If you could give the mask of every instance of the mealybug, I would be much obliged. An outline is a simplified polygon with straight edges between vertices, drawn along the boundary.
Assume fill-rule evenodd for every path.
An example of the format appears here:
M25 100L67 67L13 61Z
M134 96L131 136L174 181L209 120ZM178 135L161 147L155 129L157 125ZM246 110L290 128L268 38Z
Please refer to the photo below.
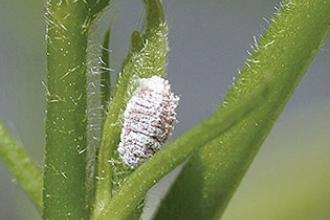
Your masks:
M175 110L178 104L179 98L171 92L169 82L161 77L155 76L148 78L140 79L138 87L129 101L123 116L124 120L121 135L121 140L118 148L118 152L121 158L126 165L132 168L136 167L155 154L162 146L171 134L176 122L176 114Z

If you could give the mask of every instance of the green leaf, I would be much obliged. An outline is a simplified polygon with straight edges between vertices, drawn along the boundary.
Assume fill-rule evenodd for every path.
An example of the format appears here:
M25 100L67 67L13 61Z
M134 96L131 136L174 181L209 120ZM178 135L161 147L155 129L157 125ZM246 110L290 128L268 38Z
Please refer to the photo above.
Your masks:
M106 208L104 215L101 219L127 219L130 215L134 211L149 189L155 184L165 175L186 159L199 147L216 137L223 134L252 112L256 107L263 104L263 102L268 96L267 88L266 86L249 95L246 100L227 112L223 115L216 113L198 125L176 140L176 141L157 153L151 158L139 167L136 171L131 174L123 184L118 192Z
M103 129L101 144L98 157L97 183L96 190L96 198L93 216L94 219L103 214L105 204L110 203L112 195L117 189L121 181L130 173L121 163L117 161L116 150L119 142L122 125L121 116L134 89L136 79L141 78L147 78L155 75L164 76L166 71L168 48L168 36L167 38L168 29L166 24L161 2L158 0L145 0L146 15L146 19L144 31L142 34L136 31L132 33L129 53L122 66L114 96L111 103ZM119 176L124 171L126 175Z
M87 3L89 8L90 8L90 15L92 19L94 19L107 7L111 4L112 0L86 0Z
M106 111L110 101L111 95L111 75L109 58L110 56L110 45L111 27L105 34L102 48L101 65L101 80L100 78L101 84L101 103L103 107L104 111Z
M0 123L0 160L2 160L9 170L11 174L15 177L20 185L24 190L28 196L41 212L42 209L42 190L43 186L42 179L42 173L40 169L36 165L29 157L23 148L23 147L17 144L5 127Z
M48 1L47 10L48 19L47 46L48 82L46 125L46 151L44 181L44 191L43 196L44 202L43 219L87 219L88 215L88 204L86 200L87 194L86 184L87 176L87 155L86 150L87 142L87 51L88 35L90 24L89 9L87 4L83 1Z
M273 134L272 140L268 141L267 146L260 154L248 172L240 187L235 194L227 208L222 218L225 220L235 220L240 219L251 220L315 220L330 219L329 207L330 201L330 171L329 173L330 161L328 155L330 154L329 141L329 136L330 124L328 118L330 118L330 103L324 102L324 104L319 104L297 109L293 112L289 113L289 117L285 117L285 122L278 125L276 130ZM310 117L314 117L311 121Z
M330 1L320 0L289 0L284 2L283 7L278 13L269 29L260 40L258 47L248 60L240 75L227 95L223 104L218 111L219 114L224 114L237 106L240 102L244 101L245 97L259 87L264 85L266 80L270 87L271 94L264 104L255 109L253 113L243 120L223 136L216 139L202 147L187 163L160 207L155 219L219 219L223 213L230 199L260 147L287 102L328 33L330 22Z

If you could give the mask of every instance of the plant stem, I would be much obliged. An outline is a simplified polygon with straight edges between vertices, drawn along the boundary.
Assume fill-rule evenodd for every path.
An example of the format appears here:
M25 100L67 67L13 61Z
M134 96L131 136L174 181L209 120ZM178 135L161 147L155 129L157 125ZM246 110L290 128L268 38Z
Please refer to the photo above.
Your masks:
M5 127L0 123L0 158L4 163L7 167L12 175L16 178L20 185L32 201L37 207L41 212L42 208L42 189L43 185L42 180L42 173L40 169L36 165L29 157L23 148L23 147L17 144Z
M87 78L86 74L87 70L86 66L88 29L91 22L88 5L83 1L79 1L69 0L65 1L55 0L49 0L47 7L48 24L47 41L48 86L46 125L46 154L44 180L44 219L88 219L88 211L86 197L86 172L87 156L86 152L87 140L87 97L86 93L87 89Z

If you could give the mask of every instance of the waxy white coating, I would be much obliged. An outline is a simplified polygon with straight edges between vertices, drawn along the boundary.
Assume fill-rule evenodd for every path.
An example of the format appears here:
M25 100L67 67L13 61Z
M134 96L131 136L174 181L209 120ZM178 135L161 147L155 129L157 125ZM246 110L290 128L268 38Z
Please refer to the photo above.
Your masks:
M158 76L154 76L149 78L140 79L138 87L131 98L128 102L124 115L124 121L121 136L121 140L118 149L119 154L124 163L131 168L135 168L152 156L160 149L172 132L176 121L176 114L175 110L178 104L179 98L171 92L170 83L166 80Z

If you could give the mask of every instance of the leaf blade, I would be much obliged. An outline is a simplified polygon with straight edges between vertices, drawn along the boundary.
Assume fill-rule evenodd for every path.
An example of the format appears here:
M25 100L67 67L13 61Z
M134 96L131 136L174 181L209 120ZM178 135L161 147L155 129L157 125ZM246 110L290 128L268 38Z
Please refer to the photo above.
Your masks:
M112 195L117 189L120 181L126 178L129 173L125 167L120 165L114 167L110 162L117 161L116 149L119 142L121 129L122 125L121 120L121 115L125 108L127 102L131 95L134 88L136 78L147 78L155 75L164 76L166 72L168 49L168 39L167 34L168 30L163 13L162 3L158 0L145 0L146 16L146 25L142 34L136 31L133 32L131 38L131 44L128 55L123 63L115 91L103 128L101 144L98 157L97 183L95 209L94 208L93 219L103 215L104 205L110 203ZM126 175L119 175L124 172ZM113 183L115 179L115 185Z
M257 91L245 101L230 111L226 112L224 116L216 113L204 121L187 132L173 143L168 146L164 149L158 152L151 158L143 164L134 172L130 175L119 190L117 195L112 200L110 204L106 208L104 216L100 219L126 219L143 198L149 189L151 187L165 175L186 159L200 146L208 142L209 139L212 139L228 131L231 127L240 122L241 118L246 117L256 107L256 103L262 105L265 97L267 97L267 86ZM250 102L254 99L256 102ZM203 132L207 130L210 132Z
M106 111L110 101L112 94L112 87L111 85L112 83L109 57L110 59L110 46L111 28L109 28L109 29L105 34L102 47L101 64L101 74L100 78L101 84L101 104L103 107L104 111Z
M232 89L228 93L225 99L225 104L217 111L221 114L234 107L241 101L243 96L264 83L266 78L269 83L272 92L267 102L225 135L202 147L185 166L160 208L155 219L173 219L192 218L203 219L219 219L224 211L230 199L275 121L283 109L289 98L298 84L312 59L315 55L328 33L330 21L330 5L328 1L316 0L318 1L286 1L281 11L261 40L259 47L252 55Z
M31 160L23 148L13 138L5 127L0 123L0 158L4 163L7 167L10 172L17 180L28 196L41 212L42 208L42 190L43 186L42 175L41 169L37 167L35 163Z

